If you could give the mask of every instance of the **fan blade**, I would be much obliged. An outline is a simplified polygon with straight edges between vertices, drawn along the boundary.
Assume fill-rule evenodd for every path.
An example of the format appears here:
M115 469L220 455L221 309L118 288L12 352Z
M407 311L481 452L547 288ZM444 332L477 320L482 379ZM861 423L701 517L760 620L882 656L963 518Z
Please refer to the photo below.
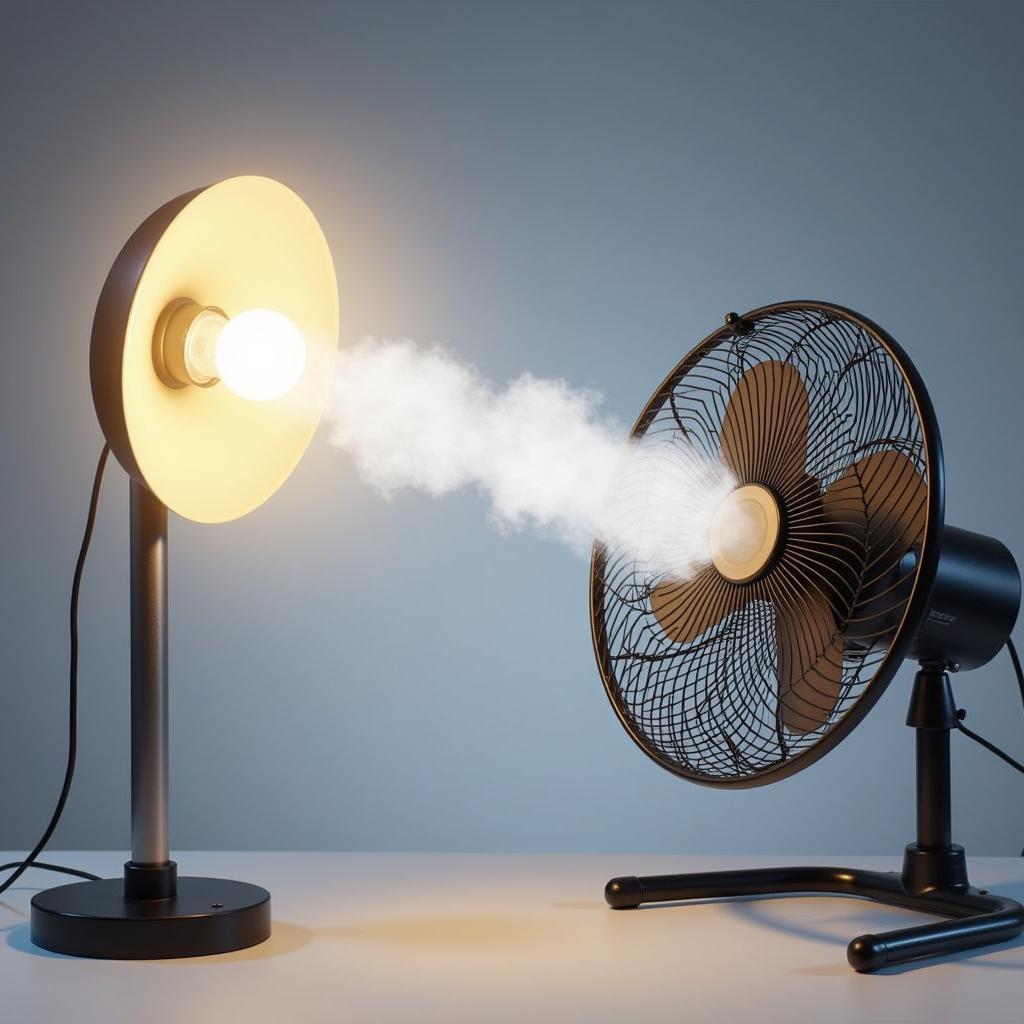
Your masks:
M730 584L711 567L707 567L689 581L668 579L654 587L650 595L652 611L665 634L675 643L688 643L745 605L747 600L742 588Z
M742 375L728 402L720 434L721 452L740 482L772 483L779 488L804 471L809 421L809 404L807 391L799 372L793 365L771 359L756 365Z
M781 720L791 732L802 734L814 731L826 722L838 703L842 685L843 641L827 598L817 590L812 589L800 594L793 604L776 601L776 628L778 695Z
M884 451L869 455L846 468L842 476L826 489L823 498L825 517L834 523L846 526L859 537L866 528L867 534L869 575L872 564L884 559L887 564L897 562L907 550L923 536L926 520L928 490L925 481L911 460L897 451Z

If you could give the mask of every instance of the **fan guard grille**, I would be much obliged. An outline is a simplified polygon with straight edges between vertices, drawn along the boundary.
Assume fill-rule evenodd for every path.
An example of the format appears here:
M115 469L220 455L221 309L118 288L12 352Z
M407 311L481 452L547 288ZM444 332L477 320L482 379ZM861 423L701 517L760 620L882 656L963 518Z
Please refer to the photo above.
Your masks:
M787 505L787 535L775 564L753 583L731 584L708 566L687 588L680 601L711 626L694 637L671 638L651 606L668 581L650 576L612 536L595 545L591 577L591 615L596 654L611 702L630 734L651 757L676 774L710 785L757 785L805 767L837 742L874 703L898 666L907 628L913 627L941 513L941 470L935 487L929 463L941 462L931 406L912 366L888 335L850 311L819 303L785 303L755 311L743 319L754 328L744 336L725 327L709 337L677 366L652 398L633 429L632 438L692 446L709 459L721 456L727 407L745 374L764 363L748 381L795 370L806 389L806 446L800 475L780 453L797 420L780 385L746 409L751 428L732 426L732 462L738 482L764 484ZM845 518L838 528L828 496L840 493L850 509L860 504L864 514ZM807 722L790 705L800 700L789 682L801 687L820 708ZM826 610L808 625L808 593ZM780 635L804 651L803 655L786 654ZM911 541L917 557L906 555Z

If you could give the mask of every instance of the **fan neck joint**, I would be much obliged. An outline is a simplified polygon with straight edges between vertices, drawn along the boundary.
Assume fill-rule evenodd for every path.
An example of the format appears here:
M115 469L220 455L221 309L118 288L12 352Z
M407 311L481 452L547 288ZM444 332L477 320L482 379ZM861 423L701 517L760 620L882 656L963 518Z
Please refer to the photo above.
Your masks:
M915 677L906 722L908 726L917 729L928 729L951 730L957 727L957 712L949 678L942 665L923 664Z

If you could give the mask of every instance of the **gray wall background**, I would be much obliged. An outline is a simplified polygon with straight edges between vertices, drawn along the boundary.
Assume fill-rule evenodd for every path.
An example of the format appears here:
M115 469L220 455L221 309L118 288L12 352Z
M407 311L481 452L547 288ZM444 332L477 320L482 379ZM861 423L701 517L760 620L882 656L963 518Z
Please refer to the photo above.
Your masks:
M86 353L94 303L113 256L140 220L168 197L218 178L255 171L285 180L317 210L336 255L346 344L372 333L445 343L500 382L527 369L604 390L609 411L628 423L667 369L729 311L794 296L832 299L858 308L893 331L920 366L940 416L947 456L949 521L1003 538L1022 562L1020 269L1022 265L1021 12L1015 5L590 3L0 4L0 397L2 502L0 616L0 849L29 846L47 819L63 772L66 702L66 601L100 435L90 403ZM823 761L788 781L754 791L719 792L676 781L636 751L608 707L589 649L586 566L549 541L493 533L478 497L377 499L320 435L286 487L254 515L222 528L172 522L173 836L180 848L898 852L912 835L912 734L903 726L909 666L854 735ZM56 847L127 846L128 690L127 485L118 466L109 471L83 594L80 769ZM1015 854L1024 840L1024 779L955 738L956 835L973 853ZM1020 754L1024 720L1006 659L955 683L976 728Z

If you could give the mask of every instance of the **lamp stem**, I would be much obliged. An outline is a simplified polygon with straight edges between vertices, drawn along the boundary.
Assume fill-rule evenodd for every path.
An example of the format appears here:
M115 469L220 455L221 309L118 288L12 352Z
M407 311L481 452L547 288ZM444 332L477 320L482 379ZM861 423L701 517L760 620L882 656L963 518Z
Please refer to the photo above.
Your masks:
M167 517L167 508L143 485L132 479L130 489L131 659L131 864L139 868L166 867L170 862L169 809L168 703Z

